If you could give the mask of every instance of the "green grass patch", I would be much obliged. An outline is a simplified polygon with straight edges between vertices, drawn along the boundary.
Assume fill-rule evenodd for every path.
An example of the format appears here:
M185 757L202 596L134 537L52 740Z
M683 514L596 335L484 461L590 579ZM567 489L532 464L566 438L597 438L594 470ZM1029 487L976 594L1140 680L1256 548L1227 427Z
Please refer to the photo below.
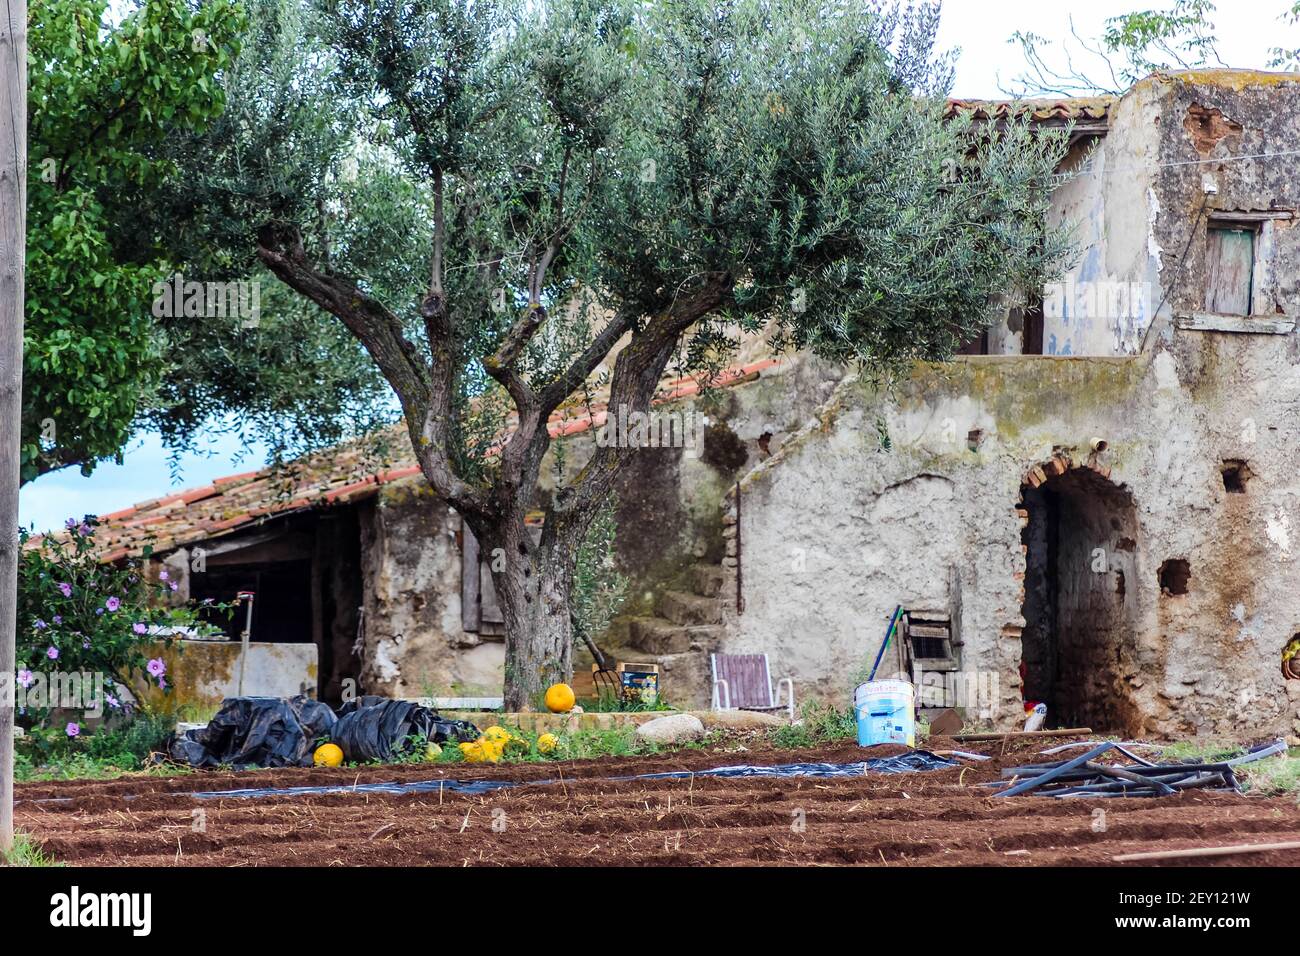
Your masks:
M769 735L774 746L788 749L809 747L856 737L857 730L855 717L852 709L839 707L810 698L801 705L799 722L774 728Z
M177 768L160 769L150 763L150 754L163 750L167 738L174 730L174 719L168 716L139 713L127 723L70 738L61 730L35 728L16 740L15 779L21 781L77 779L109 779L131 773L173 773Z
M54 867L63 865L48 854L29 836L20 832L15 834L15 841L12 849L0 855L5 866L26 867Z

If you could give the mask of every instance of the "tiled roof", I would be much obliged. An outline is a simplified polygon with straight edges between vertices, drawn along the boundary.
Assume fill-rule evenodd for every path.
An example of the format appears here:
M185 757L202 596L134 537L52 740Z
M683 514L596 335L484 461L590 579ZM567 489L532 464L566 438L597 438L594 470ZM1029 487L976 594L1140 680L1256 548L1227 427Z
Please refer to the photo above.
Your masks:
M1070 122L1078 124L1103 125L1108 121L1109 110L1116 98L1111 96L1007 100L971 100L953 99L948 102L947 115L951 117L962 111L970 111L977 120L1001 120L1011 116L1020 116L1027 113L1032 121L1048 125L1064 125Z
M218 478L207 486L168 494L100 517L96 540L102 560L109 561L140 554L146 544L162 553L257 524L272 517L351 502L375 495L383 485L420 475L403 428L399 424L384 433L391 455L376 454L373 442L355 442L298 459L279 471L269 468ZM697 394L703 386L728 387L756 379L762 371L776 366L776 360L769 358L723 371L710 382L693 377L665 380L654 400L657 405ZM604 424L607 412L603 401L587 406L562 407L551 418L547 426L552 438L570 436ZM39 537L30 540L29 546L39 546Z

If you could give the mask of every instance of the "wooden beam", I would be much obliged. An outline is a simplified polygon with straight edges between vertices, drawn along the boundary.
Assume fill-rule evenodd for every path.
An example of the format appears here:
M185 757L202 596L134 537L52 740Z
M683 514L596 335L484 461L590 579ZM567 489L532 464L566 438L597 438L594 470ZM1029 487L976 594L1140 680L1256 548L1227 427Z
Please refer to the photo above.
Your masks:
M1294 318L1283 316L1268 316L1264 315L1252 316L1227 315L1204 312L1176 314L1175 319L1175 326L1181 330L1209 332L1221 332L1237 334L1287 334L1293 331L1296 323Z
M1113 862L1128 862L1210 857L1290 850L1300 850L1300 841L1290 841L1259 844L1244 844L1228 846L1191 848L1175 850L1132 853L1112 856Z
M18 509L20 466L26 214L27 120L27 0L11 0L6 5L7 19L0 28L0 173L0 537L0 678L7 686L0 688L0 852L8 853L14 846L13 805L16 631L17 627Z
M1092 728L1065 728L1053 730L1021 731L1001 733L978 733L955 735L952 739L961 742L996 741L1008 738L1025 738L1075 736L1084 736L1093 734Z

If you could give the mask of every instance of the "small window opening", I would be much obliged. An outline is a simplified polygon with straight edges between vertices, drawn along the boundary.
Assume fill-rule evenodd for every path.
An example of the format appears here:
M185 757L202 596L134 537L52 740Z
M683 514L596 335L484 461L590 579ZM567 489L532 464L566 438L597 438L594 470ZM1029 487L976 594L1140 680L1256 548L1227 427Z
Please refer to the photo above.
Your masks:
M1169 559L1162 563L1159 569L1159 581L1162 593L1170 595L1183 595L1187 593L1190 579L1190 567L1187 559Z
M1245 494L1247 490L1247 483L1253 475L1246 461L1237 459L1227 459L1222 462L1221 470L1225 491L1234 494Z

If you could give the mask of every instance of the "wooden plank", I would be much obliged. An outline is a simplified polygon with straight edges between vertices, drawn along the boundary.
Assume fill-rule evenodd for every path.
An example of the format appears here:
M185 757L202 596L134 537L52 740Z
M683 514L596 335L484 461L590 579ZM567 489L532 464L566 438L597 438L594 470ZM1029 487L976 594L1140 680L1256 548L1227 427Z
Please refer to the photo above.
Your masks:
M462 580L461 584L462 622L463 629L470 633L478 633L480 625L480 603L479 544L471 529L462 521Z
M1251 314L1252 277L1254 266L1255 231L1250 229L1212 227L1207 231L1206 274L1206 286L1205 307L1207 312L1242 316Z
M933 638L948 639L950 635L950 631L948 627L922 625L913 623L908 626L909 635L915 636Z
M1228 846L1191 848L1176 850L1143 852L1111 856L1113 862L1127 862L1165 860L1245 854L1289 850L1300 850L1300 841L1289 841L1259 844L1243 844Z
M1193 331L1222 332L1240 334L1287 334L1293 331L1296 323L1294 317L1280 316L1257 316L1225 315L1202 312L1195 313L1180 313L1175 316L1176 328Z

